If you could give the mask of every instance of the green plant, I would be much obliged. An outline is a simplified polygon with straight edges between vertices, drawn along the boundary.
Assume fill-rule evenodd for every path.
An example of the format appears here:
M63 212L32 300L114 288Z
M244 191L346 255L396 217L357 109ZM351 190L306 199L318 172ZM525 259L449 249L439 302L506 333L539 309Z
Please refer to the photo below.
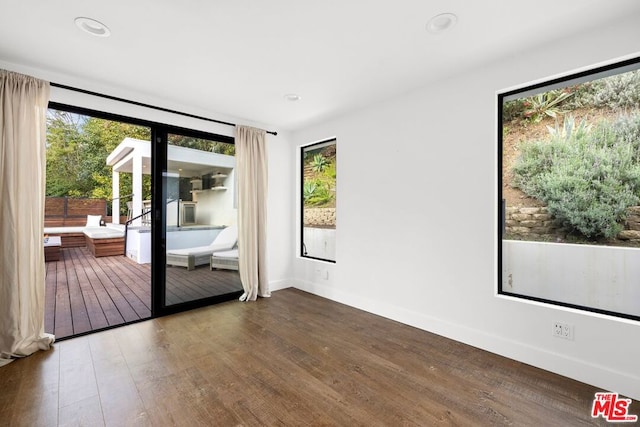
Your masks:
M549 132L553 138L565 140L570 140L571 138L580 139L586 136L592 130L592 125L587 123L586 119L582 119L576 126L574 115L569 115L564 118L563 125L560 127L557 120L555 126L556 127L546 126Z
M567 90L574 93L574 96L563 105L572 108L608 108L614 110L620 110L636 108L640 108L640 69L584 83L567 88Z
M314 181L304 181L303 188L303 198L305 203L307 203L309 199L313 196L316 190L317 186L316 182Z
M558 114L562 114L564 111L560 109L560 104L568 98L573 95L572 93L558 90L553 90L532 96L524 100L525 109L523 113L524 117L530 119L536 123L540 122L545 116L556 118Z
M526 109L525 100L521 99L515 99L503 103L502 110L502 118L503 122L507 122L523 116Z
M593 101L596 106L605 106L615 110L629 108L640 108L640 73L638 69L634 71L612 76L602 80L598 86L597 91L594 97Z
M329 160L321 154L316 154L311 162L311 166L313 171L318 172L322 172L329 164Z
M633 147L634 161L640 162L640 114L633 115L628 115L620 116L612 125L612 130L616 135L618 139L624 141Z
M305 181L303 185L303 198L305 207L315 206L314 207L325 205L333 201L335 197L329 186L329 183L319 179L314 179L316 180Z
M335 182L336 176L336 164L335 159L329 163L324 172L324 175Z
M620 230L627 208L638 203L640 190L640 164L638 160L638 141L632 141L626 137L638 125L635 120L620 119L613 124L601 123L594 130L576 132L576 125L566 125L565 130L553 132L550 140L526 142L520 146L521 155L513 169L515 185L529 195L546 203L550 212L558 222L571 232L576 232L589 238L613 238Z

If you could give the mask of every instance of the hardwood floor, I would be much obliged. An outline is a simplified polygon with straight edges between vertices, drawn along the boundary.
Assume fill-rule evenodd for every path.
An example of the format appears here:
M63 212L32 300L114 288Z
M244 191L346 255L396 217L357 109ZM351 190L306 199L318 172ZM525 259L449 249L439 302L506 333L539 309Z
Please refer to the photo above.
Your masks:
M123 256L93 257L87 247L62 248L60 260L46 263L45 331L61 338L148 318L151 314L151 275L150 264L139 264ZM202 266L190 271L176 267L168 267L166 271L167 279L167 304L171 305L191 300L241 291L242 287L237 270L210 270L208 266Z
M0 424L12 426L57 426L77 425L98 426L202 426L327 425L345 426L454 425L469 426L510 425L541 426L606 425L606 421L589 417L596 388L450 340L293 289L286 289L253 303L232 302L147 321L57 343L53 350L40 352L0 368ZM630 413L640 414L640 404L632 402Z

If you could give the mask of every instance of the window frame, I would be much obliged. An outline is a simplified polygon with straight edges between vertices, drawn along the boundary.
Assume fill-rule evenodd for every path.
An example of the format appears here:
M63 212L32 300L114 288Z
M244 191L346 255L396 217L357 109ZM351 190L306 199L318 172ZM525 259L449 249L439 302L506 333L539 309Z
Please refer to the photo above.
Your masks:
M53 101L49 101L48 108L109 120L147 127L151 128L151 151L152 159L151 164L152 200L162 200L164 187L154 184L163 181L163 168L166 168L167 160L168 134L177 134L195 138L208 139L235 145L235 137L168 124L152 120L148 120L80 106L76 103L71 104ZM166 305L165 297L166 289L166 254L164 248L166 238L164 223L165 218L161 213L162 207L152 203L152 224L151 237L152 255L150 288L151 292L151 319L236 299L242 291L221 295L208 297L197 300L171 305Z
M640 69L640 56L628 59L616 60L606 65L592 67L578 72L571 72L559 77L544 79L532 84L525 85L496 92L497 154L497 178L496 207L497 215L496 232L497 242L496 255L497 272L496 295L513 298L524 301L547 304L552 306L609 316L620 319L640 321L640 313L633 314L605 309L592 306L552 299L509 291L504 285L504 271L505 258L503 244L505 240L506 220L506 206L503 196L504 175L503 168L504 164L503 157L504 148L503 131L504 127L503 118L503 109L505 102L526 97L556 89L564 88L586 82L594 81L610 76L622 74L626 72Z
M304 237L304 213L305 209L304 202L304 184L305 180L304 173L304 154L314 147L335 145L337 149L337 137L332 137L301 146L299 153L300 156L299 161L300 181L299 182L300 186L299 191L300 200L299 205L300 219L300 233L299 256L302 258L336 264L336 260L309 255L306 248ZM335 180L337 184L337 176Z

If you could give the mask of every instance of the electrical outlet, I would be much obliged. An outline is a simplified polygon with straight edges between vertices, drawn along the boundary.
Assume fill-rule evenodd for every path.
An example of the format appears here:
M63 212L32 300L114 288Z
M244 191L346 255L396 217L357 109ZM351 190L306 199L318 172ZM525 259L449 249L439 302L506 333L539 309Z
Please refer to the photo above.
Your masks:
M569 324L561 322L555 321L552 325L552 335L555 337L569 340L573 340L573 326Z

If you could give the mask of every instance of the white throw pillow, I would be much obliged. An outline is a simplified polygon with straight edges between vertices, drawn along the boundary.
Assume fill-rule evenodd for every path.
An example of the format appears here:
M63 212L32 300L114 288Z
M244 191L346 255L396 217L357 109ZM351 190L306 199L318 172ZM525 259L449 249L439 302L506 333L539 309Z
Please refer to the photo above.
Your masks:
M87 215L87 220L86 227L100 227L101 215Z

